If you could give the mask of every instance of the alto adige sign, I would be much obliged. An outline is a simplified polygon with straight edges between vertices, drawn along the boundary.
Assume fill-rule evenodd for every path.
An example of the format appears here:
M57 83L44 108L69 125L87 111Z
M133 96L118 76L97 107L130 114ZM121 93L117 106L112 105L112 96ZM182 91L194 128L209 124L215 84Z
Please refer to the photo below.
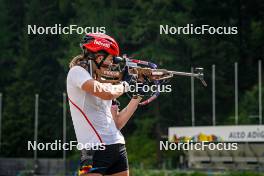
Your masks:
M172 142L200 142L204 141L213 142L264 142L264 125L240 125L236 126L208 126L186 127L170 127L168 131L169 141Z

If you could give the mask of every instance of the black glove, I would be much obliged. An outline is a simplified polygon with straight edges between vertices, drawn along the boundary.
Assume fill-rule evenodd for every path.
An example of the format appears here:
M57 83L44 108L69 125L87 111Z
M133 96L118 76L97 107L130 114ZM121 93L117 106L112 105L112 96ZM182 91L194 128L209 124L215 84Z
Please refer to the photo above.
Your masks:
M137 83L136 84L136 88L134 93L133 91L133 97L139 97L137 96L144 97L145 96L147 92L143 91L146 90L147 91L146 87L145 89L143 88L146 84L147 86L147 84L139 82Z
M128 72L128 67L125 67L123 73L123 78L122 80L127 82L129 85L133 85L134 87L134 89L129 91L132 91L132 95L134 98L140 96L140 97L144 97L146 93L145 91L144 93L143 86L146 85L146 81L145 80L142 82L136 82L138 81L136 76L134 75L130 75Z
M136 82L136 77L134 75L130 75L128 72L128 67L127 66L124 68L122 81L126 81L128 84L132 84Z

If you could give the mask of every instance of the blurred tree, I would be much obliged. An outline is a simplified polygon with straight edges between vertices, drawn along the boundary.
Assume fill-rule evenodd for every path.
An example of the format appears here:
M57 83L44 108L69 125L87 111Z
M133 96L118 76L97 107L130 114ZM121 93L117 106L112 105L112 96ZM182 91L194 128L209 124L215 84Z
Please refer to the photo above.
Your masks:
M26 11L27 11L24 19L23 26L19 26L23 31L20 41L20 46L21 52L18 59L15 71L15 82L7 87L8 96L4 113L5 120L4 122L3 129L4 133L3 140L7 141L5 147L9 150L4 150L6 156L32 156L33 152L27 150L27 140L33 140L34 128L34 97L35 93L40 93L39 112L39 142L49 142L57 139L61 139L62 133L62 118L60 106L62 99L62 93L64 90L64 85L65 75L58 62L57 59L63 49L60 43L60 39L58 35L31 35L27 34L27 25L48 26L52 26L61 21L59 12L58 11L58 3L55 1L46 2L30 1L25 6ZM55 152L55 154L49 151L44 153L44 156L60 156L60 151Z
M239 103L239 116L238 123L241 124L259 124L259 92L258 85L256 85L250 90L246 91L244 95ZM229 117L232 118L229 120L233 120L234 123L234 118L233 116ZM264 106L262 104L262 110Z
M130 164L135 167L136 166L142 166L142 164L145 168L152 167L157 164L156 159L155 161L156 155L156 143L154 138L153 140L154 132L155 134L154 128L156 121L151 118L145 118L141 120L137 119L135 119L135 120L138 127L137 128L134 132L127 140L127 145L126 145L128 153Z
M1 45L0 52L0 63L1 67L0 72L0 91L4 94L6 93L5 88L15 80L14 75L14 70L16 63L17 55L19 52L19 48L18 44L19 38L21 31L16 28L13 27L19 24L19 20L20 18L18 17L16 22L11 18L15 16L15 14L11 13L10 7L11 9L22 10L16 7L19 7L20 3L14 4L8 3L7 4L5 0L1 0L0 3L2 4L0 7L1 14L0 15L0 22L1 26L0 31L0 41Z

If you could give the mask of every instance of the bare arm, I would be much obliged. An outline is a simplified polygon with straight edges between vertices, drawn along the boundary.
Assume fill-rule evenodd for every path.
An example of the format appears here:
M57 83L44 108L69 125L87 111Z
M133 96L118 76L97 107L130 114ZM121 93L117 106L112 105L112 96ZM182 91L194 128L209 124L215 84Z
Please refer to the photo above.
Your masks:
M118 129L122 129L128 121L132 116L136 110L142 98L140 97L139 97L135 99L131 99L131 100L127 106L120 112L118 112L118 109L116 109L112 108L111 110L113 118L115 122L116 126Z
M120 96L125 92L125 86L124 88L123 84L114 85L115 87L115 89L108 89L106 85L95 80L92 79L87 81L82 85L82 89L87 92L95 96L105 100L110 100L115 99Z

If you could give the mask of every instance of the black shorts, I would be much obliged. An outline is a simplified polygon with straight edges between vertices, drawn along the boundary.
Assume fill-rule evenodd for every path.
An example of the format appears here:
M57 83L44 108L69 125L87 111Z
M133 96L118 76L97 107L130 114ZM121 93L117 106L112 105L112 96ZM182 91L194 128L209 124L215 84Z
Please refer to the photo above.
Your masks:
M83 174L82 169L88 166L90 167L87 171L86 173L99 173L103 175L109 175L128 170L129 166L128 165L128 161L126 149L125 144L114 144L110 145L105 145L105 150L82 150L81 153L81 165L80 169Z

